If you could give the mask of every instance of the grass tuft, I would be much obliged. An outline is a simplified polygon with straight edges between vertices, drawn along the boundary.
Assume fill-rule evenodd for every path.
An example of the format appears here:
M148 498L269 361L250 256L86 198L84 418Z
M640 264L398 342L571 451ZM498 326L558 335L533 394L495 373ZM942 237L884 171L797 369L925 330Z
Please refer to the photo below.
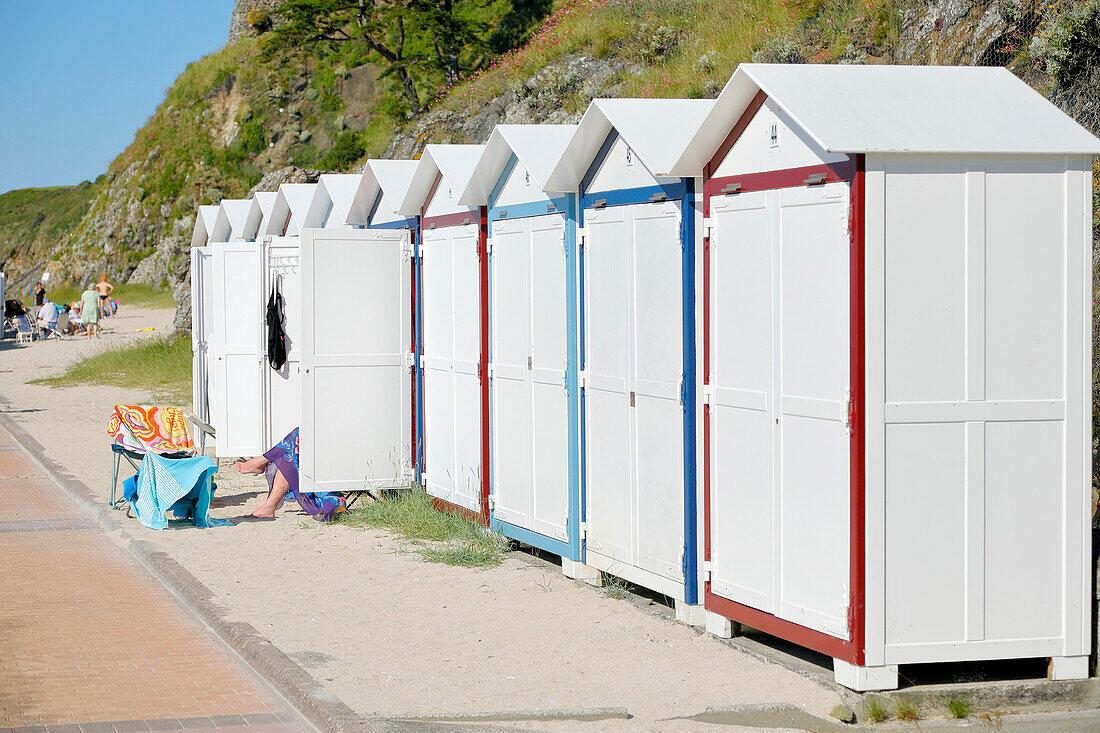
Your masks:
M969 717L971 713L971 703L967 699L960 697L953 697L948 699L947 704L947 709L950 716L957 719L965 719Z
M865 718L872 723L881 723L888 719L888 713L884 703L880 698L872 697L866 700L864 705L865 709Z
M192 355L190 341L187 337L151 337L129 345L108 348L71 365L60 376L33 380L29 383L60 387L68 387L86 384L105 385L146 389L153 392L156 399L185 404L190 400L192 372Z
M895 713L896 717L901 721L912 722L920 720L920 711L917 703L907 698L899 698L896 700Z
M367 501L338 516L338 522L350 527L387 529L395 532L402 538L413 543L412 550L425 561L464 567L485 567L499 565L510 546L509 541L499 533L485 528L454 513L437 510L427 493L420 490L394 492L376 501Z
M609 597L613 599L620 600L626 598L629 594L632 588L630 583L616 576L607 573L603 573L603 592Z

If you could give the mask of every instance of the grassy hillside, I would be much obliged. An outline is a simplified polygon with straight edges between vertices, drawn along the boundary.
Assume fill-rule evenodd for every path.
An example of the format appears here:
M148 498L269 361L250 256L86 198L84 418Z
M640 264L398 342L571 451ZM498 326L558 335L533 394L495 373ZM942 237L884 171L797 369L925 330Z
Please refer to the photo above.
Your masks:
M0 269L17 270L28 261L47 256L60 238L77 224L85 213L94 193L94 187L90 182L85 182L78 185L16 190L0 195Z

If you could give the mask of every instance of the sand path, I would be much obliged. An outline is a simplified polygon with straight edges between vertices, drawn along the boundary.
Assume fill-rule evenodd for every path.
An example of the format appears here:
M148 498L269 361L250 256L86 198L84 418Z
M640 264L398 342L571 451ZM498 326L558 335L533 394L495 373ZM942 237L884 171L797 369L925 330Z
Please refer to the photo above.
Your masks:
M713 726L673 719L698 713L708 706L788 702L822 717L840 700L837 693L780 666L763 663L700 632L576 582L515 552L498 568L471 570L424 563L384 532L318 525L288 505L275 521L243 522L232 528L147 530L134 520L124 520L132 536L153 541L207 586L236 619L249 622L358 713L366 715L414 715L625 706L633 720L530 726L566 730L699 730ZM50 457L106 499L111 466L104 427L113 404L150 402L150 393L107 386L56 388L25 384L27 380L52 374L104 345L145 337L134 329L153 325L153 335L169 331L172 312L124 306L99 343L82 340L41 343L15 349L7 339L0 347L0 408L40 442ZM214 516L237 517L249 514L262 499L262 478L242 477L225 460L216 479L220 486Z

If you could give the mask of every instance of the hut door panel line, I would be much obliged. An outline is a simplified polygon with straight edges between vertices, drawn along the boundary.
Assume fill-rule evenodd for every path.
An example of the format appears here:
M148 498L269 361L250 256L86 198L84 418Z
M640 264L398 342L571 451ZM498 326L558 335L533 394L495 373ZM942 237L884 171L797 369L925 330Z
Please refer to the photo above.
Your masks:
M264 374L269 412L267 420L265 444L271 445L280 440L301 423L301 292L300 247L272 244L265 246L265 258L266 278L262 301L265 309L273 287L277 280L285 302L285 327L287 346L287 360L280 371L273 370L265 360Z
M629 386L632 382L632 328L633 248L631 238L632 217L628 206L585 212L587 239L585 247L585 297L586 449L588 550L615 561L633 565L633 500L634 496L633 421Z
M192 295L193 313L192 336L193 358L193 380L192 411L202 420L210 422L210 401L208 372L209 368L208 361L209 345L207 341L209 326L206 321L210 313L207 304L210 287L210 254L197 247L191 250Z
M422 272L423 352L425 459L427 474L425 489L430 495L449 502L453 500L455 475L454 400L454 381L452 371L452 343L453 335L452 312L452 251L447 230L435 231L429 230L424 232L421 263Z
M531 338L528 371L530 382L533 422L532 469L531 530L562 541L568 541L567 518L569 507L569 483L568 404L565 382L567 357L566 289L567 273L563 218L555 214L529 220L530 236L529 264L530 286Z
M479 374L480 344L480 261L478 253L478 228L476 224L448 228L450 235L449 247L452 253L453 341L453 431L455 449L453 503L475 512L481 512L481 396Z
M682 278L673 276L681 270L683 253L680 236L680 212L677 202L631 205L634 285L632 304L634 423L634 488L637 509L633 529L637 567L676 581L683 581L684 453L681 393L683 369L682 334Z
M531 340L531 277L529 221L520 220L512 222L496 222L493 226L492 272L493 276L493 354L494 470L495 518L525 528L531 528L533 480L532 463L532 425L530 372L528 368Z

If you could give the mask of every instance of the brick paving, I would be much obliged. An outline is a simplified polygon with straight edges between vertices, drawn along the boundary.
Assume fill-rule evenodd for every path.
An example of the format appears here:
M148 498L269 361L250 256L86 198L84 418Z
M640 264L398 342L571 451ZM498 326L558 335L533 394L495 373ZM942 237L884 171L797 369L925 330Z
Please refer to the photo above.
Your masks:
M250 733L289 733L303 730L296 716L245 670L115 543L42 470L5 430L0 429L0 628L0 733L33 733L207 729L238 730Z

